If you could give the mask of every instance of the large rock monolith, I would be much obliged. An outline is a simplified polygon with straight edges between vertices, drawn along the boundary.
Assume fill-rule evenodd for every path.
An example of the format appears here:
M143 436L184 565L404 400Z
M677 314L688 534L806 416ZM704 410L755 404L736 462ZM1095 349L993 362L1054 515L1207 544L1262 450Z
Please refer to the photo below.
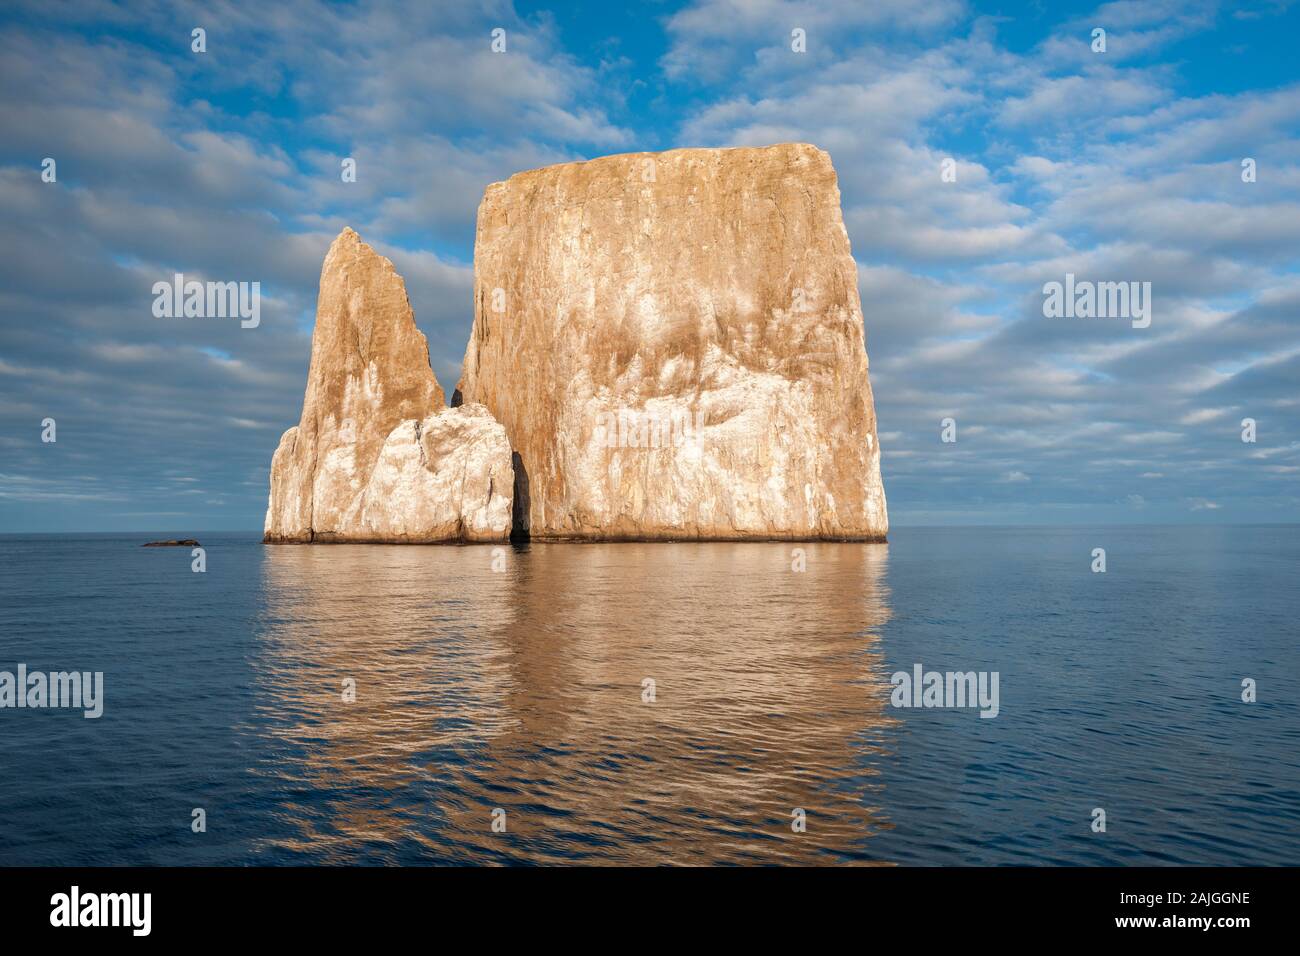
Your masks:
M888 525L855 264L842 217L836 176L828 154L808 144L785 144L763 148L691 149L621 155L527 171L488 187L479 209L475 253L474 323L458 390L464 401L481 403L504 425L516 457L516 524L535 538L619 539L804 538L884 540Z

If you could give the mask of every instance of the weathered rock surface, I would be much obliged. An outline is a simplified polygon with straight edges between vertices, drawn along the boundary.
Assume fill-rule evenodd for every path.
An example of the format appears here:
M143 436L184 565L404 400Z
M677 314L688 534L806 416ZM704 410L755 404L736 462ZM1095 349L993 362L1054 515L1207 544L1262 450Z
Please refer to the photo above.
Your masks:
M430 367L426 337L417 329L403 282L388 259L376 254L352 229L345 229L332 244L323 264L307 389L300 424L285 432L273 459L264 540L271 542L500 540L509 536L513 481L511 451L503 427L480 405L446 409L443 393Z
M504 425L517 458L517 510L534 538L842 538L883 540L888 528L855 265L841 215L836 176L827 153L806 144L786 144L764 148L692 149L622 155L524 172L488 187L479 209L475 256L475 317L458 390L466 402L480 402Z

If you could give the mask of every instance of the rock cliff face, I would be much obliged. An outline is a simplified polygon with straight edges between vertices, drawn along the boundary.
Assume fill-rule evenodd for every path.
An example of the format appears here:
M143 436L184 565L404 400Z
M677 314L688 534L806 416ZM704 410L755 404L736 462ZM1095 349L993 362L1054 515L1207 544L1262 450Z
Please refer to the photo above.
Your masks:
M488 187L479 209L475 256L475 317L457 395L483 405L504 425L516 457L516 521L537 538L833 538L883 540L888 528L856 272L840 210L836 176L827 153L806 144L786 144L767 148L693 149L623 155L524 172Z
M480 405L446 409L443 393L430 367L426 340L415 324L403 281L388 259L378 255L349 228L332 243L322 269L309 375L300 424L286 431L273 458L264 540L269 542L501 540L509 536L513 485L511 451L503 427Z

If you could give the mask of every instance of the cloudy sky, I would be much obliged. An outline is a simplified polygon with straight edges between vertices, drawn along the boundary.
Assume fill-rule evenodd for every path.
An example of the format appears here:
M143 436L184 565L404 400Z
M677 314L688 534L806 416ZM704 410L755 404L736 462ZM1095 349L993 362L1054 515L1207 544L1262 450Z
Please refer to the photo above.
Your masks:
M392 259L405 279L440 382L451 392L472 320L472 251L476 206L486 185L525 168L625 151L806 141L831 152L859 274L891 518L894 525L959 523L1270 522L1300 520L1300 69L1294 49L1300 10L1287 2L1252 5L1159 1L1094 5L895 0L704 0L621 6L588 0L548 8L530 3L39 3L7 2L0 35L0 531L261 529L272 450L301 412L320 260L344 224ZM156 319L151 286L177 272L202 280L261 282L262 324L245 330L233 319ZM1152 322L1044 317L1042 285L1070 273L1082 280L1151 282ZM957 443L940 442L942 418L957 420ZM357 182L340 181L343 158L356 159ZM41 442L43 419L56 419L57 442ZM193 28L206 30L206 53L191 52ZM1240 440L1245 417L1257 421L1257 442ZM506 53L490 50L493 29L505 29ZM806 53L791 51L793 29L806 31ZM1106 30L1106 52L1093 52L1094 28ZM44 158L55 159L56 181L42 181ZM943 181L943 160L955 160L956 182ZM1255 182L1242 181L1245 158L1254 160Z

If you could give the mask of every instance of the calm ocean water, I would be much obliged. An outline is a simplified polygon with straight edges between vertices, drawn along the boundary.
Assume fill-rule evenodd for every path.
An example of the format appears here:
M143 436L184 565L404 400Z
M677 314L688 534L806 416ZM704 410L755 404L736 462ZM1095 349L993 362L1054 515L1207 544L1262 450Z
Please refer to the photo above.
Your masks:
M792 544L540 544L503 550L505 571L494 572L492 547L262 546L255 534L202 534L208 571L191 573L189 549L140 549L153 535L0 536L0 669L104 671L104 716L90 721L74 710L0 710L0 864L597 863L1300 864L1300 528L1295 527L896 529L889 545L805 544L807 572L791 572ZM890 675L921 662L927 669L999 672L1000 714L983 720L974 709L901 709L890 706ZM1107 574L1090 573L1092 548L1107 549ZM1257 680L1258 702L1241 702L1242 678ZM1094 807L1107 811L1106 833L1090 831ZM206 810L207 832L191 832L192 809ZM791 832L793 809L806 811L806 833ZM493 809L505 809L506 833L492 832ZM654 679L655 701L642 701L644 678ZM342 700L345 680L355 680L356 701Z

